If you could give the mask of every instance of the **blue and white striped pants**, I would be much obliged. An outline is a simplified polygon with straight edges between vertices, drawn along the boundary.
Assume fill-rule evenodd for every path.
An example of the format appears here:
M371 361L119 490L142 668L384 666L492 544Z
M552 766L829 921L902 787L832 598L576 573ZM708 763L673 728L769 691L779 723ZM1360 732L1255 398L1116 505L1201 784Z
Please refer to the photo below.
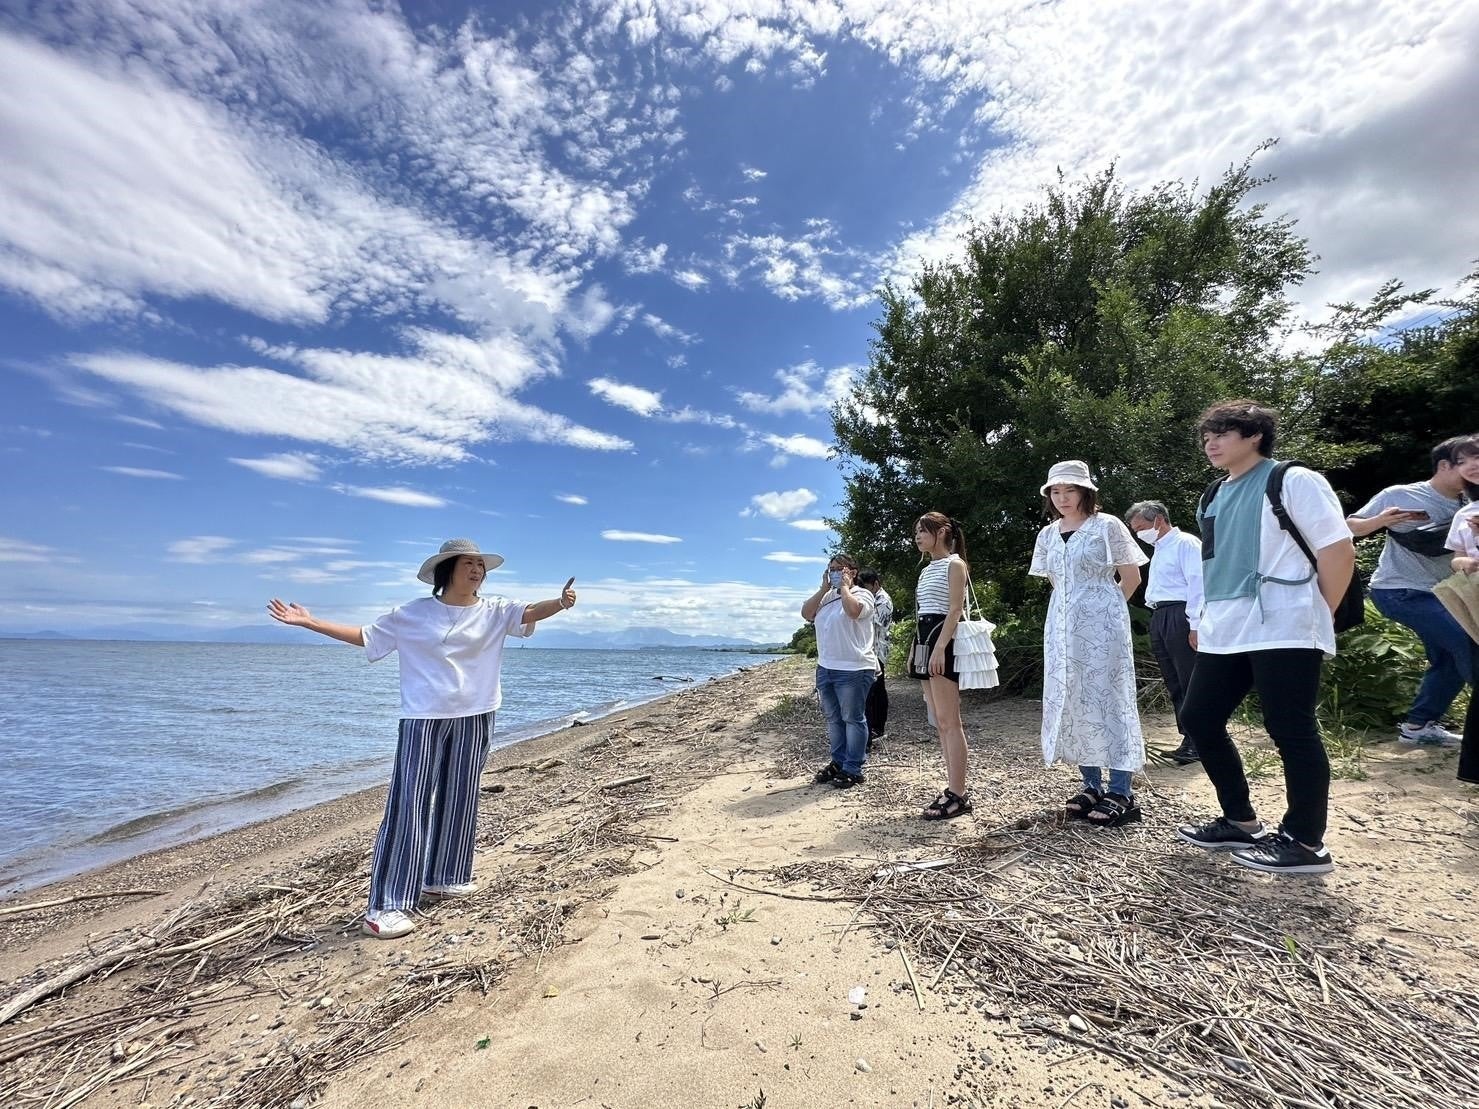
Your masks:
M487 757L494 724L494 713L451 719L401 719L396 760L372 861L369 906L371 911L406 910L416 907L423 886L447 886L471 881L480 776Z

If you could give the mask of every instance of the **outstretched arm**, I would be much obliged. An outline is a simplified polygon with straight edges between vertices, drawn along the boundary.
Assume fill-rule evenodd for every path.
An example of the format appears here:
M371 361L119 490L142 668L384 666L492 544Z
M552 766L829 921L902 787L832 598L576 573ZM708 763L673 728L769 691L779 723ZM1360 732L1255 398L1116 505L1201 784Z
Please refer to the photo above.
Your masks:
M292 626L299 626L353 646L365 646L362 629L357 626L333 623L316 618L304 607L295 603L287 604L274 597L268 604L269 615L277 621Z
M570 577L566 583L559 598L532 603L526 606L522 616L521 623L527 626L548 618L556 613L574 607L577 597L573 587L574 577Z

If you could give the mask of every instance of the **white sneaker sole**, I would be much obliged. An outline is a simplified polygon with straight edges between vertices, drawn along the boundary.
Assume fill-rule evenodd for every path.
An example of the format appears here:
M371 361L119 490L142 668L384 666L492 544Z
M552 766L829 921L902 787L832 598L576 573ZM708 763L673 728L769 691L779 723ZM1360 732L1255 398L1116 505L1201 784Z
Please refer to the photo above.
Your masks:
M1204 850L1211 851L1233 851L1242 850L1255 845L1253 841L1231 841L1205 842L1188 835L1178 828L1175 834L1183 841Z
M378 928L366 920L361 920L360 928L363 935L382 940L390 940L404 937L416 930L414 924L397 928Z
M1240 865L1263 873L1297 875L1321 875L1331 873L1335 867L1333 860L1318 863L1302 864L1295 866L1280 866L1267 864L1238 855L1233 853L1230 860Z
M481 887L475 886L467 889L435 888L426 888L422 890L423 895L434 898L445 899L467 898L477 893Z

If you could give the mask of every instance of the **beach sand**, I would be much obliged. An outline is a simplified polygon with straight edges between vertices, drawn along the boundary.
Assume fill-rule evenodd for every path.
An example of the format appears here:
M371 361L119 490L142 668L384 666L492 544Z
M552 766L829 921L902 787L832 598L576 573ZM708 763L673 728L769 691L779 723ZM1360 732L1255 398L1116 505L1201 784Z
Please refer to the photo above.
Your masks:
M1258 1087L1262 1057L1231 1058L1224 1071L1139 1058L1150 1032L1094 1011L1107 992L1072 985L1073 964L1162 975L1164 997L1191 997L1209 981L1251 1022L1275 1020L1266 989L1281 989L1329 1038L1351 1023L1333 1009L1360 989L1397 1022L1372 1024L1373 1051L1428 1012L1457 1068L1479 1064L1475 797L1453 781L1453 752L1378 744L1334 787L1329 842L1340 866L1325 880L1268 879L1176 843L1174 820L1215 810L1201 769L1152 766L1139 786L1147 822L1110 832L1063 824L1051 814L1075 784L1070 769L1040 767L1036 701L967 699L975 817L932 825L917 815L941 784L939 758L915 683L893 679L890 733L868 764L868 784L845 792L810 784L826 750L806 663L786 659L679 692L655 703L496 752L485 776L476 876L484 888L470 899L427 904L417 933L395 942L357 934L380 789L30 892L19 903L138 889L164 890L0 916L0 970L7 1000L92 958L105 969L0 1024L0 1103L119 1105L776 1107L977 1105L1110 1107L1279 1104ZM967 870L983 901L949 900L928 874L876 875L888 863L941 859L940 881ZM1462 1105L1466 1092L1402 1073L1385 1104ZM1143 884L1141 908L1126 900L1088 940L1074 931L1073 899L1100 914L1119 886ZM1278 765L1261 759L1253 788L1266 816L1281 811ZM1011 982L1008 956L1070 969ZM975 929L998 929L993 945L967 946L942 970L946 949ZM1264 962L1239 966L1217 961L1245 939ZM1169 719L1149 717L1150 746L1174 746ZM1226 923L1250 914L1268 927L1253 940ZM1156 900L1184 915L1169 934L1157 925ZM1208 889L1212 904L1183 906L1175 889ZM1370 1084L1371 1072L1354 1065L1332 1081ZM1166 1036L1200 1035L1194 1011Z

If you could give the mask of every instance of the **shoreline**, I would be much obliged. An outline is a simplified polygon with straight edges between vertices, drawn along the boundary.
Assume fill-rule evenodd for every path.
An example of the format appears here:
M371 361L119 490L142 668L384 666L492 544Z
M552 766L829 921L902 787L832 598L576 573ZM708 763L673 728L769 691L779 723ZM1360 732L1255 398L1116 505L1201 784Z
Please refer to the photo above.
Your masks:
M1370 1082L1394 1109L1457 1109L1432 1074L1479 1068L1479 1034L1463 1018L1479 1009L1471 972L1479 929L1474 794L1452 782L1453 752L1386 745L1365 752L1360 777L1333 782L1330 839L1338 869L1326 879L1261 877L1179 843L1171 829L1215 802L1200 769L1151 765L1137 783L1147 821L1112 833L1063 822L1057 803L1077 778L1069 767L1042 768L1037 748L1038 701L966 701L975 816L938 825L918 819L942 772L916 682L892 681L889 735L869 758L866 785L843 791L811 783L826 750L809 664L795 659L682 690L588 728L567 728L492 755L480 798L474 897L422 903L412 935L387 943L358 935L378 790L251 829L142 860L49 890L156 888L164 893L0 916L0 959L9 999L90 959L105 970L49 994L0 1027L0 1103L86 1094L88 1106L343 1107L371 1104L588 1105L649 1109L771 1104L918 1106L998 1104L1034 1109L1242 1105L1249 1072L1218 1061L1235 1057L1286 1092L1300 1079L1280 1063L1288 1021L1320 1020L1320 1065L1340 1084ZM1403 1026L1427 1033L1403 1049L1420 1070L1399 1086L1363 1067L1373 1053L1392 1059ZM1282 803L1282 777L1264 763L1266 745L1249 765L1256 804L1270 814ZM1144 717L1151 746L1173 746L1169 717ZM1236 1044L1278 1026L1275 1037L1240 1057ZM137 950L140 937L160 937L160 953Z
M162 858L236 834L263 833L264 827L278 821L294 821L308 830L332 819L363 819L367 804L378 815L383 803L386 776L394 754L393 738L373 774L380 784L359 784L325 795L296 779L264 785L243 794L192 801L163 812L144 813L93 835L82 842L55 846L0 862L0 907L116 869L128 872L140 870L131 863ZM664 687L648 698L627 697L561 713L541 721L515 726L505 738L495 735L487 767L502 751L528 750L535 742L605 721L743 672L769 665L788 655L740 665L724 673L674 685L662 678ZM209 814L205 822L181 830L178 822L198 813ZM150 825L136 834L117 834L142 820ZM253 843L287 838L261 834L249 836ZM285 805L253 803L285 794ZM369 770L356 774L346 767L343 777L369 779ZM246 808L250 811L235 821L225 814ZM325 809L323 820L313 814Z

